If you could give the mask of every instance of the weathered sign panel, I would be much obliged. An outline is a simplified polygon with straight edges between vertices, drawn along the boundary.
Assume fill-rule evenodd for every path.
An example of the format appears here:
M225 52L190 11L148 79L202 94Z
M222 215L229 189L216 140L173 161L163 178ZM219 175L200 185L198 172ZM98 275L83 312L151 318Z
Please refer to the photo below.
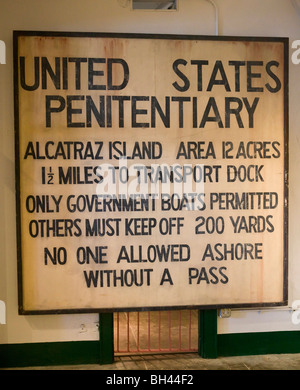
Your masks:
M104 310L138 310L143 308L251 306L284 305L287 298L287 40L283 38L243 38L67 33L15 32L14 39L17 197L19 261L19 309L21 313L90 312Z

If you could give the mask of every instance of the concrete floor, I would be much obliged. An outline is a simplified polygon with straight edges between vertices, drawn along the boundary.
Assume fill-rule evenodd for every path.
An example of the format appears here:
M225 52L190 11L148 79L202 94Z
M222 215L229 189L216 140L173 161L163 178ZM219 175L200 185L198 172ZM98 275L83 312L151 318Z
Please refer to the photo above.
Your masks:
M199 357L197 353L183 353L181 354L149 355L137 356L123 356L115 357L115 363L106 365L78 365L62 366L40 367L34 367L18 368L18 370L95 370L153 370L157 371L168 370L241 370L300 370L300 354L285 354L263 355L250 356L228 357L220 357L216 359L204 359ZM4 370L14 370L13 368Z

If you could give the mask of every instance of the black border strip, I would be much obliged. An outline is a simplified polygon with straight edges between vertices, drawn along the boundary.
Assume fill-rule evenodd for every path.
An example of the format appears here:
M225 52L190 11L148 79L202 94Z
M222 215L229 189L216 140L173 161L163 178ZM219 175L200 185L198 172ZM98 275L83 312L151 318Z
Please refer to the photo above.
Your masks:
M17 237L17 259L18 281L18 295L19 313L23 313L23 303L22 280L23 280L22 265L21 236L22 238L21 229L21 215L20 206L21 202L20 195L20 162L19 155L20 151L19 144L19 92L18 84L19 86L18 67L18 34L13 33L13 68L14 90L14 113L15 151L15 185L16 207L16 215Z
M289 103L288 99L289 95L288 83L289 77L289 38L283 37L229 36L221 36L209 35L201 36L197 35L159 34L111 33L89 32L36 31L29 31L17 30L13 32L13 56L14 78L14 105L15 127L15 171L16 209L17 237L18 295L18 302L19 314L28 315L88 313L133 311L193 309L245 308L254 308L284 306L288 306L288 131L289 121L288 117ZM218 41L237 41L260 42L278 42L283 44L284 56L284 167L284 219L283 240L284 248L283 271L283 300L279 302L212 305L176 306L113 308L89 308L41 310L25 310L23 306L22 269L21 236L22 237L21 225L20 202L20 171L19 148L19 92L18 87L19 83L18 74L18 38L22 36L40 36L63 37L110 38L158 39L183 40Z
M284 206L284 214L283 212L284 218L283 240L284 246L284 270L283 281L284 284L283 289L283 300L287 302L288 300L288 217L289 195L289 67L289 42L288 38L283 40L284 46Z

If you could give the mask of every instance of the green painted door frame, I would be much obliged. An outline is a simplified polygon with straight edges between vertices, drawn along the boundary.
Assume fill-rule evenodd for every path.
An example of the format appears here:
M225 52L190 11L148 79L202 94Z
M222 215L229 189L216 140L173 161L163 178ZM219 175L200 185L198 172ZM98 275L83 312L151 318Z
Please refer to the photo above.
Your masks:
M100 364L109 364L113 363L114 359L114 328L113 313L99 313L99 331L100 353Z
M199 321L198 328L199 336L198 353L200 357L209 359L218 358L217 337L217 310L199 310Z

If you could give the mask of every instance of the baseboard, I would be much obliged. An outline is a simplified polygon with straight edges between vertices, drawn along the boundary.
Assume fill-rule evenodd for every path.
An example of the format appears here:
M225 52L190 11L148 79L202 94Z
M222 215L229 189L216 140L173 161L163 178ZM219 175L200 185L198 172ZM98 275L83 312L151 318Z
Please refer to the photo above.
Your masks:
M100 350L99 341L73 341L71 342L58 342L36 343L14 344L0 344L0 367L4 368L15 367L46 366L85 364L100 364Z
M274 332L266 332L223 334L219 334L217 337L217 344L218 356L237 356L250 355L273 354L300 353L300 331L278 331Z
M43 366L76 365L93 364L103 364L103 358L99 341L74 341L70 342L29 343L21 344L0 344L0 367L3 368ZM280 331L278 332L241 333L227 334L221 334L217 335L217 348L218 356L239 356L269 354L300 353L300 331Z

